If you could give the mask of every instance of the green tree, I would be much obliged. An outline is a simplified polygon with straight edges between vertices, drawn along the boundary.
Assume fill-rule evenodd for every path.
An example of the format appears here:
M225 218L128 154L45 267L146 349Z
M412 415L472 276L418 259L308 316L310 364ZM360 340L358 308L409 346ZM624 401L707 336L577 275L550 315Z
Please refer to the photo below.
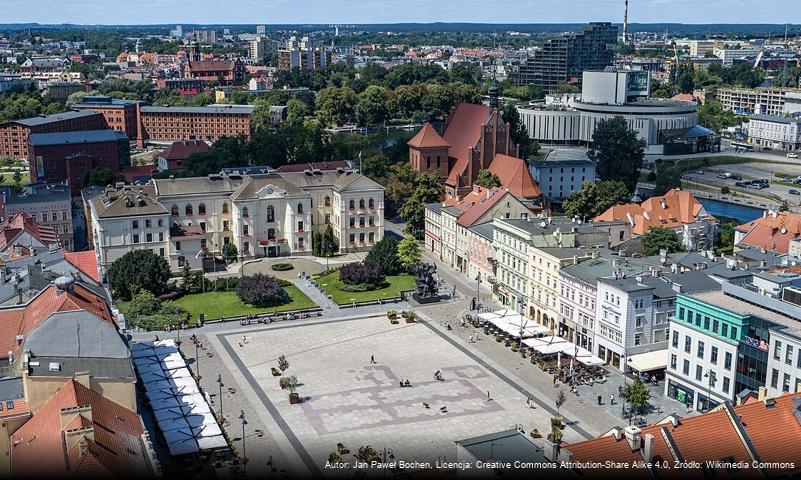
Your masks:
M516 106L510 103L505 103L501 108L502 118L509 123L509 127L510 137L514 143L518 145L519 149L519 157L525 159L537 155L540 149L540 145L535 141L530 138L525 126L520 119Z
M716 249L716 254L731 253L734 247L735 232L736 224L734 223L728 222L720 225L719 234Z
M487 188L499 187L502 185L500 180L498 176L488 169L481 169L479 173L475 182L476 185Z
M109 282L113 293L115 297L126 301L131 299L133 292L143 290L149 291L155 295L161 295L167 291L167 283L170 277L170 268L165 259L148 249L142 249L129 252L113 262L109 270Z
M223 258L228 262L235 261L238 257L238 249L234 243L228 243L223 245L222 252Z
M15 170L12 177L13 178L14 184L12 188L16 194L18 194L22 191L22 187L21 183L23 179L23 175L21 171L19 170Z
M94 186L102 186L113 185L118 181L124 181L124 177L121 175L114 172L107 166L98 166L86 172L83 181L83 187Z
M424 231L425 204L441 201L444 194L444 187L437 173L419 173L416 178L411 196L406 201L400 208L398 212L407 224L407 231L417 237Z
M634 191L639 177L639 171L642 165L646 142L638 137L637 131L630 129L625 119L621 116L616 116L610 119L598 121L594 131L592 144L586 155L596 164L598 176L601 180L619 180L623 182L630 193Z
M398 241L393 235L388 235L383 237L380 241L375 244L368 254L365 260L377 264L385 275L396 275L402 271L402 265L398 257Z
M354 110L357 103L358 99L354 91L347 87L327 87L317 93L315 104L316 116L325 124L344 125L354 122Z
M580 93L580 92L579 88L574 85L569 84L565 83L560 83L557 87L557 93L561 94L568 93Z
M128 304L124 305L121 309L126 317L137 317L157 314L161 309L161 303L152 292L145 290L141 290L135 293Z
M322 240L323 234L314 234L312 241L312 254L315 256L322 256Z
M71 108L74 105L82 102L85 96L92 95L92 92L79 91L73 93L69 95L66 101L65 105L67 108Z
M197 278L194 272L192 272L188 262L186 262L183 267L181 274L182 281L180 287L181 291L185 294L191 294L198 293L200 289L200 286L197 281Z
M398 243L397 250L397 256L400 263L406 271L410 271L422 262L422 253L417 240L412 235L407 235Z
M601 214L611 207L620 204L627 203L630 197L627 187L623 182L615 180L607 180L594 183L587 180L580 191L574 193L571 197L563 203L563 209L566 216L571 217L577 217L581 219L591 219Z
M260 99L255 102L255 107L251 116L251 124L254 131L264 131L272 128L271 119L271 104L265 100Z
M662 227L651 227L642 239L642 254L645 256L659 255L661 249L666 249L668 253L682 252L686 249L679 240L675 231Z
M681 188L682 184L681 183L682 172L680 167L669 161L658 161L655 166L656 172L654 195L663 195L673 188Z
M375 85L371 85L358 95L358 102L355 109L355 115L357 122L360 126L371 126L382 125L389 118L389 107L391 104L390 98L391 92L384 87Z
M296 99L292 99L287 102L287 116L286 121L289 123L301 122L311 113L308 105L304 102Z
M336 254L338 250L338 248L331 224L328 224L322 236L321 243L321 256L330 257Z
M623 396L628 404L639 411L641 411L648 405L650 397L650 392L644 382L642 382L638 377L633 382L626 385L623 391Z

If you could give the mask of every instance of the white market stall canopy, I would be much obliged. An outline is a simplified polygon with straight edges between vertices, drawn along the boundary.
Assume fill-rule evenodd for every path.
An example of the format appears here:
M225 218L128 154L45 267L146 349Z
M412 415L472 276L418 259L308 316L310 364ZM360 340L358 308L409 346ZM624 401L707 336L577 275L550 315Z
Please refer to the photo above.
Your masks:
M587 366L598 366L603 365L604 361L600 358L592 354L589 350L579 347L577 352L569 353L571 356L573 353L577 353L575 357L577 361Z
M227 447L228 445L207 401L188 369L185 361L173 340L168 339L155 342L132 343L131 350L137 371L146 391L146 396L154 412L157 424L164 434L172 456L207 450Z
M540 335L551 333L549 328L537 324L518 313L511 310L500 310L495 312L479 314L479 318L495 325L498 329L511 336L527 338L534 337Z
M641 373L666 368L668 355L667 350L663 349L646 353L634 355L630 355L628 358L628 367Z

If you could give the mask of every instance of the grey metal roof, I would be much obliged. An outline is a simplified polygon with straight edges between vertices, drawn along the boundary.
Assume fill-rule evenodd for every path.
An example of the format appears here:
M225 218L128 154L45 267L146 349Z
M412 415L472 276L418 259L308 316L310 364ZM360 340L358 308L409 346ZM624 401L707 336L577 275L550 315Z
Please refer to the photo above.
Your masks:
M434 202L436 203L432 203L426 204L426 208L438 214L439 214L442 208L442 204L438 202Z
M39 365L29 366L29 374L33 376L46 376L73 377L76 373L89 372L93 378L102 379L130 379L133 383L136 379L132 363L129 358L83 358L52 356L34 356L30 360ZM58 369L50 368L51 364L58 363Z
M71 200L71 194L69 188L62 185L53 186L51 189L44 185L32 185L33 189L32 193L23 192L22 194L18 195L9 194L5 200L6 205L17 204L23 204L43 202L59 202Z
M603 283L625 292L631 292L648 290L652 290L654 286L646 284L636 279L636 277L627 277L625 278L603 278L599 279L599 283Z
M130 351L118 333L115 326L100 318L84 310L57 312L51 315L26 336L24 343L25 350L29 350L34 356L43 356L85 358L113 358L126 359L130 358Z
M24 393L22 379L21 377L11 377L0 379L0 401L4 402L10 400L14 400L24 398Z
M38 126L61 121L70 120L98 115L102 115L101 113L90 110L83 110L81 111L72 111L55 114L44 116L31 117L29 118L10 121L5 123L15 123L27 126Z
M220 194L231 195L243 182L246 177L237 175L231 176L212 175L205 177L195 177L154 180L155 190L159 197L166 196L194 195L201 194Z
M564 267L560 270L565 274L571 276L591 285L594 289L596 283L600 278L613 276L612 265L614 260L620 260L620 268L626 276L632 276L646 271L648 266L661 266L660 256L642 257L621 257L604 250L598 250L602 253L598 258L585 260L573 265Z
M586 150L572 149L556 149L548 152L543 160L530 160L529 163L541 168L568 166L594 166L594 163L588 159Z
M105 192L92 197L90 201L96 213L99 218L109 218L133 216L148 215L156 215L167 214L168 210L160 203L155 198L155 190L152 184L139 187L126 187L121 190L111 189ZM145 204L140 206L138 201L140 200Z
M143 113L179 113L224 114L222 113L231 114L250 115L255 108L254 106L230 105L220 105L216 106L193 107L189 106L144 106L140 108Z
M286 191L287 195L298 196L311 196L293 183L286 180L281 176L276 174L261 175L245 176L243 182L232 196L232 200L251 199L255 199L259 191L269 185L271 185Z
M29 142L33 147L41 146L70 144L83 144L107 142L127 141L128 137L125 132L108 129L103 130L79 131L52 133L38 133L29 135Z
M484 223L472 225L469 230L480 236L485 238L489 240L493 240L493 235L494 229L492 220Z
M801 123L801 118L789 118L781 116L775 115L758 114L750 116L751 120L759 120L768 122L788 124Z

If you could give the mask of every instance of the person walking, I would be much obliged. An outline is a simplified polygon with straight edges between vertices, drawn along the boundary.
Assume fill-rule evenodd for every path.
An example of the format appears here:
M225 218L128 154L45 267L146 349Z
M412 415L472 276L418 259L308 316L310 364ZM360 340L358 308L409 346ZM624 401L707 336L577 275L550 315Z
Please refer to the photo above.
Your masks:
M490 393L491 392L487 391L487 401L491 401L491 398Z
M374 358L374 355L371 355L370 362L372 364L373 364L377 363Z
M602 405L602 397L603 396L599 395L597 397L597 403L598 405Z
M610 405L614 405L615 401L614 403L614 395L612 394L610 394Z

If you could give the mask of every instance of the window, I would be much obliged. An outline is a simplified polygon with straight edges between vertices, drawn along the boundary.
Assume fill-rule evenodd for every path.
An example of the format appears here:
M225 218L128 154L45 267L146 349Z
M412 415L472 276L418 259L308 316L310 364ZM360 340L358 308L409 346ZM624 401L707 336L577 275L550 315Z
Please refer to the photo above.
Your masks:
M716 364L717 364L718 354L718 348L712 345L711 350L711 355L710 359L711 363Z
M716 319L714 319L712 329L714 333L718 333L719 321Z
M705 348L704 342L699 340L698 342L697 357L703 359L704 355L704 346Z
M370 216L369 219L368 224L371 228L372 227L375 225L375 220L373 216Z
M364 233L360 233L359 236L359 241L360 243L364 243L365 238L365 234Z
M200 223L199 221L199 225L201 229L201 231L206 232L206 222L201 221Z
M274 208L272 205L268 205L266 210L267 214L267 222L273 222L275 221Z
M723 379L723 384L722 388L724 393L729 393L730 384L730 380L729 378L724 376Z
M132 223L132 227L133 229L137 229L139 228L139 224L138 220L133 220Z
M62 220L67 220L67 213L66 211L62 211Z
M152 233L147 233L146 236L146 242L152 242L153 240Z
M303 204L302 203L298 203L297 206L297 213L299 214L303 214L304 212L303 208Z
M683 374L685 375L689 375L690 364L689 360L686 360L686 358L683 362Z
M228 220L224 220L223 223L223 231L229 231L229 222Z
M359 202L359 209L364 209L365 207L365 203L364 199L360 199Z
M738 340L738 332L736 327L731 327L731 333L730 338L734 340Z
M58 219L58 217L57 212L53 212L52 211L51 216L52 221L57 221Z
M302 221L298 221L297 225L299 226L297 228L299 232L303 232L304 230L304 222Z
M349 236L349 243L353 244L354 242L355 244L355 234L351 233Z
M691 351L692 338L688 335L685 336L685 341L684 350L687 354L688 353Z
M205 215L206 213L206 207L204 203L200 203L198 207L198 211L199 215Z
M728 324L726 323L722 323L721 328L721 336L726 337L727 337L728 333Z
M268 240L275 240L275 232L276 232L274 228L269 228L267 231Z
M159 255L162 257L164 257L165 253L165 249L164 248L160 248L159 251Z
M222 204L222 213L225 214L229 213L229 208L227 202Z
M150 219L146 219L145 222L145 228L151 228L152 224L152 221Z
M374 203L374 199L373 198L369 198L368 203L368 208L370 209L374 209L375 207ZM437 158L439 159L439 157ZM439 160L438 161L439 164Z
M185 264L185 257L181 256L180 255L177 259L178 261L178 265L179 267L183 267Z
M373 243L374 241L374 232L369 232L368 235L368 241L369 243Z
M192 216L193 214L193 208L191 204L187 204L185 207L185 212L186 216Z
M792 360L794 349L793 345L788 345L786 346L785 359L785 363L788 365L792 365Z
M685 311L683 307L679 307L679 312L678 317L680 320L684 320L684 313Z
M790 378L791 378L789 374L785 373L783 377L783 381L782 390L784 392L789 392L790 390Z
M672 345L674 348L678 348L679 340L679 335L678 331L673 331L672 334Z
M303 250L304 248L304 244L305 240L303 237L299 237L301 238L298 238L298 248L299 250Z
M779 373L776 369L772 369L771 378L771 387L774 388L778 388L778 379Z
M245 236L249 235L249 225L245 224L243 224L243 228L242 231Z
M709 331L710 327L710 318L708 317L704 317L704 326L703 328L708 331Z
M159 232L158 237L160 242L164 241L164 234L163 232Z
M330 224L331 222L331 218L330 214L326 213L324 216L324 223L326 224Z
M133 234L133 242L134 244L138 244L139 242L139 234Z
M163 220L159 219L157 222L157 226L159 227L163 227Z
M247 242L243 242L243 253L247 254L248 252L249 254L249 242L245 241Z
M702 367L701 365L697 365L696 367L695 378L700 381L702 379L703 373Z
M349 202L349 208L350 210L354 210L355 208L355 202L352 198Z
M351 217L349 220L349 227L351 228L355 228L355 217Z
M175 244L176 251L181 251L181 243L180 241L176 241Z
M642 328L643 326L644 321L644 317L640 316L637 316L635 319L635 327L638 328Z
M247 207L243 207L242 212L242 217L244 218L248 218L249 216L249 212Z
M782 343L782 342L777 340L774 345L774 348L773 357L776 361L780 358Z
M359 226L360 228L364 228L365 226L365 218L363 217L359 217Z
M676 369L677 363L677 358L676 354L671 354L670 363L670 368L674 370Z
M330 196L325 196L324 199L324 206L329 207L330 207L331 203Z
M724 362L724 368L727 370L731 370L732 364L732 355L729 351L725 353Z

